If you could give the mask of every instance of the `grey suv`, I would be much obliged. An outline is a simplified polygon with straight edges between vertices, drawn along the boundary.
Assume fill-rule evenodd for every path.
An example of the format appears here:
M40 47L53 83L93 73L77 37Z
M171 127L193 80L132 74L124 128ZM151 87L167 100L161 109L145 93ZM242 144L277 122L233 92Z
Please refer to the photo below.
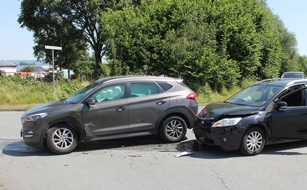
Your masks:
M49 103L38 106L26 111L22 117L22 125L21 135L25 143L30 146L38 148L42 148L46 146L52 152L58 154L63 154L72 152L76 147L78 142L87 142L101 140L141 136L158 134L165 142L179 142L185 137L187 128L192 128L194 120L198 107L196 100L197 94L184 85L182 79L177 79L165 77L143 76L131 76L129 77L117 77L100 79L86 87L71 97L67 99Z

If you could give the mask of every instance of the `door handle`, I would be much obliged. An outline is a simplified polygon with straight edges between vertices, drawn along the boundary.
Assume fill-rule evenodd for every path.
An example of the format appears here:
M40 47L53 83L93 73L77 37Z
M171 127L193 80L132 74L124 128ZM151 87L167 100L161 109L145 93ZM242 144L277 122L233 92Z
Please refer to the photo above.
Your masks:
M125 110L127 108L125 107L121 107L123 106L119 107L116 109L116 111L121 112Z
M155 103L158 105L161 105L165 103L167 101L161 100Z

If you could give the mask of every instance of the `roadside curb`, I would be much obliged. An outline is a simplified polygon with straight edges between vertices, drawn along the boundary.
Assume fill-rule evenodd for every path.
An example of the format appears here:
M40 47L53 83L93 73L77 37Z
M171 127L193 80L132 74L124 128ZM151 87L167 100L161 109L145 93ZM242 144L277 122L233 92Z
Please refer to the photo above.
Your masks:
M22 108L1 108L0 106L0 112L13 111L25 111L28 109Z

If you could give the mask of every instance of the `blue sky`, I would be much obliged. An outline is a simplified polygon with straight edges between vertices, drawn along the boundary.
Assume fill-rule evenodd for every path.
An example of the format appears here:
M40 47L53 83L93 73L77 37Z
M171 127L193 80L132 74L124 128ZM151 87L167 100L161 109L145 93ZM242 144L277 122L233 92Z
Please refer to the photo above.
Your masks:
M307 1L305 0L267 0L267 4L274 14L277 14L282 21L283 21L284 25L288 30L288 31L292 33L296 36L298 53L301 55L306 55L307 57L307 25L306 21L307 17Z
M20 6L21 0L0 0L0 22L1 26L0 31L0 59L9 60L35 60L32 47L34 46L33 33L29 32L26 28L21 28L17 20L20 13ZM307 55L307 25L306 21L307 17L307 0L267 0L268 6L270 7L274 14L276 14L280 17L288 31L294 33L296 37L297 41L297 48L300 55Z

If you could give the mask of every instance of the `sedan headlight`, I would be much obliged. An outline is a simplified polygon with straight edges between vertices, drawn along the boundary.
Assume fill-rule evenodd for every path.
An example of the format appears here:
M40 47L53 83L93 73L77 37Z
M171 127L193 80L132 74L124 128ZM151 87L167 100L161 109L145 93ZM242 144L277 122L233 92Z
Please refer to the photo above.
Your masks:
M224 127L236 125L242 118L240 117L238 118L225 118L216 122L211 126L213 127Z
M32 121L36 121L45 117L49 114L45 113L37 113L39 114L35 114L27 116L23 118L23 121L31 122Z

